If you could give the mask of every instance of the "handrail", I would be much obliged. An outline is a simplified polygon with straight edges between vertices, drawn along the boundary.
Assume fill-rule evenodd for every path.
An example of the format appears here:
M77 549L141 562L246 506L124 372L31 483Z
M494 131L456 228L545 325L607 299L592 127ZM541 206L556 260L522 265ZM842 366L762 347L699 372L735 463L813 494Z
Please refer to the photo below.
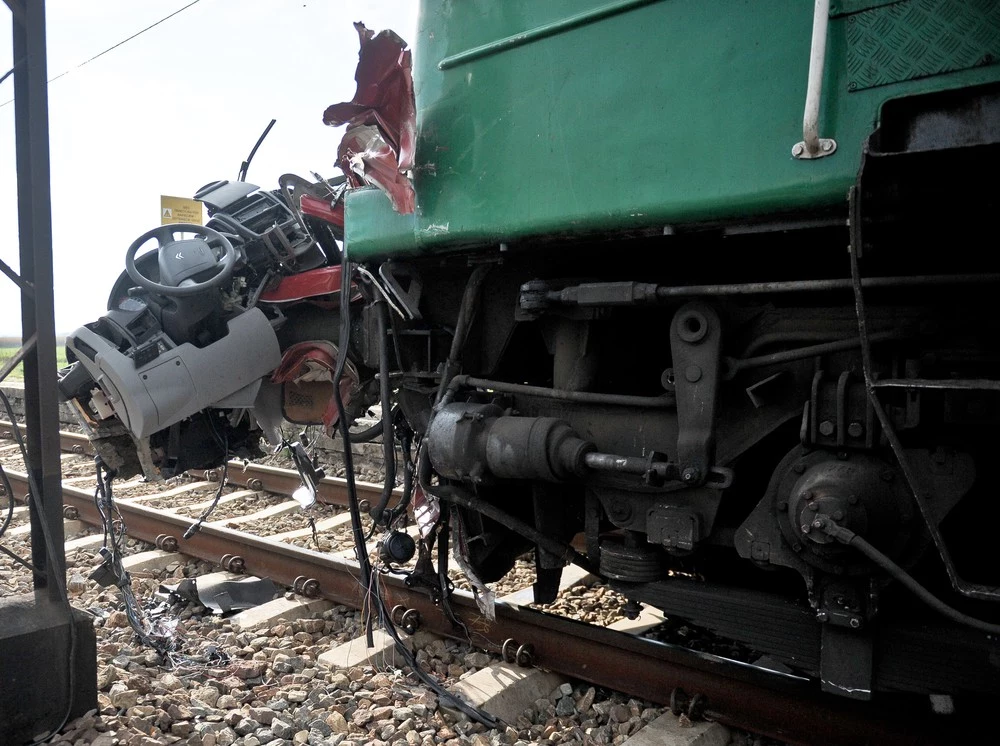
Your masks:
M819 114L825 65L827 37L828 33L830 0L815 0L813 25L806 99L803 118L803 140L792 147L793 158L804 160L821 158L832 154L837 150L836 140L818 137Z

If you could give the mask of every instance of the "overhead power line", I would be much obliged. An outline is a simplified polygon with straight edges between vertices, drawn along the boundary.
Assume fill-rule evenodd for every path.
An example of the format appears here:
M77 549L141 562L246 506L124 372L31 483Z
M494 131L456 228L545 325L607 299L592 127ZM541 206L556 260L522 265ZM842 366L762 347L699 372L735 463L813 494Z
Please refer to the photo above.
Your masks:
M193 1L122 40L84 61L72 67L49 79L47 83L51 84L54 81L69 74L74 71L79 69L127 43L184 11L194 5L198 4L201 0L193 0ZM10 99L0 104L0 109L11 103L14 99ZM12 70L2 77L5 78L13 71L13 67Z

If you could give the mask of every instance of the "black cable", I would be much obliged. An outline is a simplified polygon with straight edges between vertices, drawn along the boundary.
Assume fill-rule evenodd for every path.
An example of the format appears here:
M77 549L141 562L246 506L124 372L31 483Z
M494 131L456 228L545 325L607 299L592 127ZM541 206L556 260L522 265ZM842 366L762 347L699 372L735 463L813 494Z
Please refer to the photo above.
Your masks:
M476 313L480 291L484 280L492 267L484 264L477 267L472 273L467 283L460 306L457 322L448 357L444 365L435 403L439 402L443 396L450 382L453 371L458 365L458 359L464 347L472 321Z
M200 529L203 523L210 515L214 511L218 504L228 481L228 450L227 450L219 486L217 489L212 502L202 513L194 523L190 525L183 534L183 538L187 540L193 537Z
M7 476L2 464L0 464L0 485L1 483L8 501L7 509L4 516L2 524L0 524L0 538L5 533L13 518L14 502L14 495L12 486Z
M467 492L463 489L452 485L435 487L432 494L440 499L480 513L492 519L501 525L528 539L546 551L578 566L592 573L599 574L586 557L578 552L571 546L544 534L534 527L495 506L491 503Z
M441 606L448 619L465 634L466 638L471 642L468 627L457 617L451 604L449 595L453 587L448 574L448 563L452 516L450 509L441 512L440 527L437 535L438 573L438 580L441 597Z
M384 519L386 508L394 490L396 470L394 429L392 425L392 417L391 388L389 378L388 308L386 302L380 299L375 302L379 343L379 377L382 420L382 435L383 457L385 466L383 488L377 504L369 513L376 525L385 525Z
M211 413L206 412L204 416L207 420L218 445L222 447L223 453L223 469L219 485L212 502L202 513L195 522L188 527L182 536L186 540L192 538L200 529L203 523L217 507L228 481L228 464L229 460L228 433L224 431L221 436L217 430Z
M24 462L30 490L25 499L29 506L33 505L40 518L38 522L41 527L49 565L45 580L54 582L59 595L59 599L65 606L68 621L70 640L67 662L67 706L61 721L57 727L32 742L31 746L36 746L61 730L69 720L76 694L76 672L74 663L78 645L78 637L72 608L69 599L64 576L57 571L59 567L52 538L49 529L48 522L42 514L42 506L36 504L37 496L43 494L39 488L29 461L26 447L12 405L4 392L0 389L0 398L12 427L12 431ZM8 493L13 501L13 491Z
M365 598L369 598L369 587L372 575L362 523L354 473L350 431L345 408L340 391L339 380L346 366L350 334L351 263L345 259L342 267L340 301L340 320L341 324L338 340L338 359L333 378L333 389L335 402L338 412L338 426L342 435L345 470L347 485L349 510L356 553L361 572L361 582ZM370 648L374 643L369 618L366 622L366 641Z
M338 422L343 441L344 456L349 508L356 553L360 569L362 587L365 599L374 598L376 613L383 629L393 639L396 651L415 675L443 700L487 728L500 728L502 723L491 715L471 706L442 687L439 682L420 668L412 651L403 643L380 594L377 585L372 589L372 571L365 541L354 475L350 433L345 410L338 383L346 365L350 336L350 300L351 264L345 255L343 266L340 303L341 327L338 339L338 360L333 379L334 383L333 390L338 413ZM373 645L370 615L366 620L366 640L369 647Z
M400 516L405 515L411 501L415 482L414 478L415 466L412 456L412 447L413 433L408 424L404 422L400 427L399 438L403 460L403 475L402 496L396 506L390 510L391 516L386 520L386 525L392 526Z
M993 635L1000 634L1000 625L987 622L965 614L949 606L935 596L892 560L877 549L862 537L848 529L837 524L826 516L820 516L815 520L823 524L819 527L826 533L842 543L855 548L913 593L919 599L938 613L959 624Z
M258 139L247 158L241 165L238 181L245 182L249 166L258 149L270 131L276 123L276 119L272 119Z
M42 573L30 563L25 560L12 551L1 545L0 546L0 551L18 564L30 571L34 575L41 577L45 577Z

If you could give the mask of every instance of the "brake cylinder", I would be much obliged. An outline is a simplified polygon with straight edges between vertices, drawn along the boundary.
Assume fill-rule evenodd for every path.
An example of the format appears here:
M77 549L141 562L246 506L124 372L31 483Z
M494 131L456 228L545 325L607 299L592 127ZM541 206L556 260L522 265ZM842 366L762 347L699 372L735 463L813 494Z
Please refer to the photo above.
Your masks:
M567 422L556 418L505 416L496 405L455 403L445 406L433 418L427 435L430 460L439 474L450 479L465 479L477 482L489 476L507 479L535 479L557 482L586 474L585 455L596 450L594 444L579 437Z

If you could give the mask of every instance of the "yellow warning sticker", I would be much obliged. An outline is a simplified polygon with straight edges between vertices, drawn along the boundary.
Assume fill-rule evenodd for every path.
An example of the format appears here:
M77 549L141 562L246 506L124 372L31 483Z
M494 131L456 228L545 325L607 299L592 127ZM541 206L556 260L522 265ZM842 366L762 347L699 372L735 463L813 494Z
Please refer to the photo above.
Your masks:
M185 223L203 225L203 210L201 202L193 199L161 195L161 225Z

